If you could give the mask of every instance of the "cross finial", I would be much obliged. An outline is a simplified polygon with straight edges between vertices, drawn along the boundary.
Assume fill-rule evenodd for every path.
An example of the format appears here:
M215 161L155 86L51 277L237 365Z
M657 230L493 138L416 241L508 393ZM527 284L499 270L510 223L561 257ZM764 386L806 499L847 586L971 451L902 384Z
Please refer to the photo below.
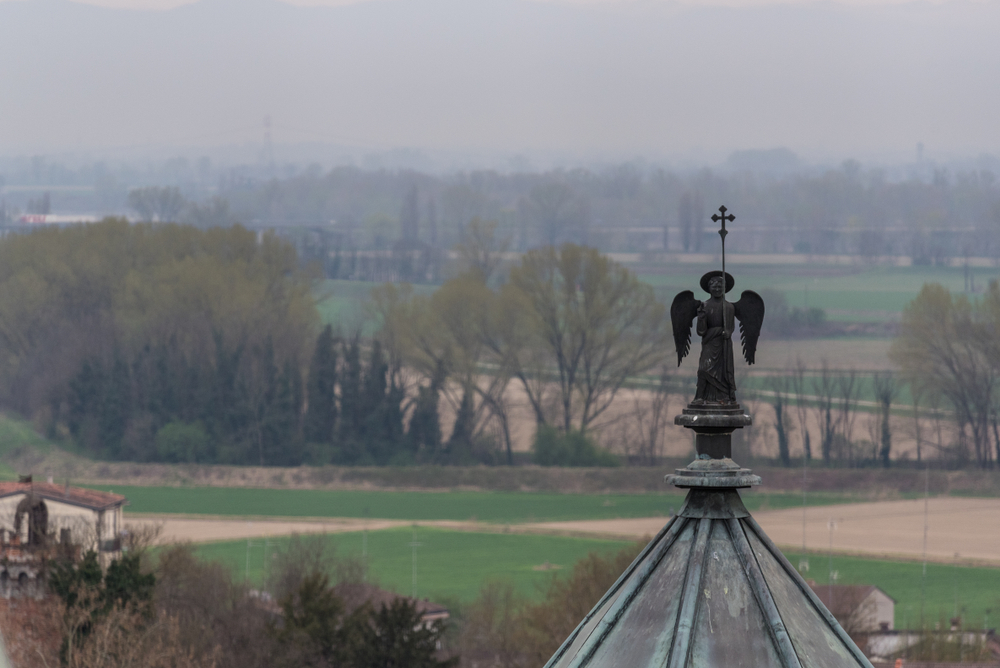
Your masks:
M726 235L728 234L725 225L727 221L732 222L735 220L735 216L731 214L726 215L727 209L725 206L720 206L719 210L720 214L713 214L711 219L715 222L721 222L721 228L718 232L723 239L723 244Z
M735 220L735 216L731 214L727 215L727 208L724 206L720 206L718 214L713 214L711 220L715 222L721 222L721 227L719 231L722 243L722 266L723 280L725 280L725 239L728 232L725 226L727 221L732 222Z

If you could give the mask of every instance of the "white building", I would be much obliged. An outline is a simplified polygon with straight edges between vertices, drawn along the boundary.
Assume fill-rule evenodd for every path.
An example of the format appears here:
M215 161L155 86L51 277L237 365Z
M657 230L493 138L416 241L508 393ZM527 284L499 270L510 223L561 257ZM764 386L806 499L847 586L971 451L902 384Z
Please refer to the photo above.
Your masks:
M848 633L864 633L894 630L894 600L879 588L873 585L820 585L810 582L811 588Z
M27 481L23 482L0 482L0 554L5 565L0 571L0 580L15 579L31 570L32 555L48 552L61 551L68 556L77 555L93 550L97 552L103 566L121 554L122 510L127 498L121 495L65 485ZM22 563L26 566L14 573L12 569L15 563Z

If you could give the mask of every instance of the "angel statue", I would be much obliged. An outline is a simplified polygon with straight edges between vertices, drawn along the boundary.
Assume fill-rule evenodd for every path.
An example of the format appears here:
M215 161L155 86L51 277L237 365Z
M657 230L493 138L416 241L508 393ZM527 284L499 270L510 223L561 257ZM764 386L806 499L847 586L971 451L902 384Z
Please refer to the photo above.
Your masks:
M670 312L679 365L690 349L692 321L697 317L697 334L703 338L697 378L697 388L691 406L729 404L736 404L732 335L735 330L735 319L739 320L743 355L748 364L754 364L756 348L764 315L764 302L757 293L749 290L743 292L739 301L734 303L725 300L725 294L733 288L735 281L730 274L717 270L706 273L700 280L700 287L712 296L705 302L697 300L691 291L683 291L674 298Z

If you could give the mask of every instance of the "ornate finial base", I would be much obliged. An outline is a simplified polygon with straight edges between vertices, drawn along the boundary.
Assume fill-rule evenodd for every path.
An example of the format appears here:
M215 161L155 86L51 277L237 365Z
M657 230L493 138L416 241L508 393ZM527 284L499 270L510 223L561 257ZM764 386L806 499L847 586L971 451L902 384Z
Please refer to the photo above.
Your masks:
M675 473L665 476L666 482L680 488L746 488L762 484L759 476L752 474L752 470L741 467L730 458L714 459L700 456L684 468L675 470Z
M744 412L738 403L720 404L696 404L692 403L679 415L675 417L675 423L696 432L695 443L697 458L686 467L666 476L665 481L681 488L734 489L760 485L760 478L747 469L742 468L731 459L732 451L731 437L734 430L752 425L752 418Z

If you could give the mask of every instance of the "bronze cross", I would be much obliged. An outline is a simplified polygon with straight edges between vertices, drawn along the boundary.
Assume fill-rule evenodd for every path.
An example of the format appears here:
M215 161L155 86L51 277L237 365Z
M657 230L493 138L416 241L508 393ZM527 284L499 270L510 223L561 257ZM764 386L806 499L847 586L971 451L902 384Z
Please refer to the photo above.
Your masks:
M726 280L725 265L725 239L728 232L725 226L727 221L731 222L735 221L735 216L731 214L727 215L727 208L724 206L720 206L719 210L720 214L713 214L711 220L714 222L721 222L721 229L718 231L722 241L722 269L724 285Z
M721 222L721 229L718 231L724 242L725 237L728 233L725 226L727 221L732 222L735 220L735 216L731 214L726 215L727 209L725 206L720 206L719 210L721 214L713 214L712 218L713 222Z

